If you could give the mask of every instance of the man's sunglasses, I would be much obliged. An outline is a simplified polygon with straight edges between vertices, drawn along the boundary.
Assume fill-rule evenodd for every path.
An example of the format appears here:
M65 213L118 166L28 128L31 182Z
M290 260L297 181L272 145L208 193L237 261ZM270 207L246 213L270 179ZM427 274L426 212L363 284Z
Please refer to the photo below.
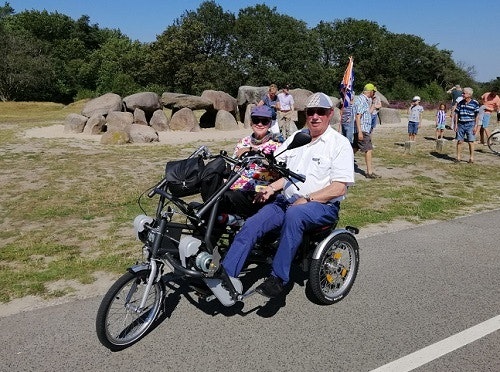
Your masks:
M265 126L269 125L271 123L271 119L269 118L264 117L260 117L252 116L251 119L253 125L258 125L259 123Z
M306 111L306 115L308 116L312 116L315 114L317 114L319 116L324 116L328 114L330 109L324 108L307 108Z

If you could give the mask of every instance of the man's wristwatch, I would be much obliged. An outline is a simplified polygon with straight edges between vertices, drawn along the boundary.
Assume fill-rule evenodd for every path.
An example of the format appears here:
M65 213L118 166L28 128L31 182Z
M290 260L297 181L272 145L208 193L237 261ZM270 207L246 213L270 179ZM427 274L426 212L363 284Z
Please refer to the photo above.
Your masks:
M312 201L310 194L306 194L305 196L304 194L304 198L307 202L311 202L311 199Z

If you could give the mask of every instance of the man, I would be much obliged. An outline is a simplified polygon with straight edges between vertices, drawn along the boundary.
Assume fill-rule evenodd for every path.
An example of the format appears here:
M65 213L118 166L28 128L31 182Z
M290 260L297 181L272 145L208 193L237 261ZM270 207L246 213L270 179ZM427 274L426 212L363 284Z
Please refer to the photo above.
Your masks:
M282 190L273 202L266 205L256 214L249 218L236 236L222 264L229 276L236 277L240 274L246 259L256 241L266 233L277 228L281 228L279 247L273 261L271 275L260 285L256 288L257 292L269 298L275 297L281 293L285 284L289 282L290 268L304 232L325 225L330 224L337 220L341 201L345 198L348 186L354 184L354 155L349 141L339 133L330 127L329 123L333 115L333 105L331 99L323 93L316 93L309 97L306 106L306 121L312 140L310 144L284 152L278 156L277 161L285 161L290 170L306 176L305 182L295 181L295 185L284 178L278 179L267 186L257 197L257 201L265 201ZM293 136L285 141L284 148L292 141ZM280 153L279 147L276 152Z
M372 157L373 145L372 145L370 132L371 132L372 113L375 108L372 103L372 98L375 94L376 88L373 84L369 83L364 86L363 93L355 98L353 106L353 110L355 119L355 129L353 145L355 154L359 150L365 153L365 161L367 169L365 175L366 178L380 178L380 176L374 173L372 167Z
M457 144L456 151L456 157L455 162L461 162L461 157L462 145L464 141L468 142L470 157L468 163L474 163L474 147L475 135L478 129L479 109L479 103L472 98L473 90L469 87L463 88L463 98L456 106L454 118Z
M451 120L452 130L455 130L454 124L455 122L455 117L454 119L456 106L463 98L461 86L457 84L453 87L447 91L447 93L452 95L451 106L450 114Z
M279 125L281 134L283 135L285 139L288 137L298 129L292 120L292 118L294 107L294 101L293 97L289 92L289 85L285 85L281 93L278 94L279 106L278 104L279 109L278 120Z
M500 110L500 98L497 93L498 89L494 87L491 92L484 93L481 97L482 104L484 105L484 112L480 126L480 141L482 145L487 145L487 141L490 134L489 129L488 131L489 123L491 118L491 114Z

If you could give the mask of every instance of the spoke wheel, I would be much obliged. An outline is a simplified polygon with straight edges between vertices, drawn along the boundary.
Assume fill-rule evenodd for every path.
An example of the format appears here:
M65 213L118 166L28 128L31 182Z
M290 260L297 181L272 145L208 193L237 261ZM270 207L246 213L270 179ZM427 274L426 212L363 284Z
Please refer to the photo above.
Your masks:
M332 304L339 301L347 295L352 287L356 277L359 265L359 248L356 239L351 235L347 233L341 233L331 238L322 251L319 259L312 259L310 267L308 284L311 290L314 300L321 304Z
M500 131L495 131L497 132L494 132L488 137L487 144L490 150L496 154L496 155L500 155Z
M145 291L150 270L143 270L136 273L132 273L128 272L117 280L104 297L99 308L96 319L96 329L97 335L101 343L112 351L118 351L132 345L145 335L148 330L153 324L159 312L165 291L165 287L162 281L153 284L147 298L144 308L139 309L142 298Z

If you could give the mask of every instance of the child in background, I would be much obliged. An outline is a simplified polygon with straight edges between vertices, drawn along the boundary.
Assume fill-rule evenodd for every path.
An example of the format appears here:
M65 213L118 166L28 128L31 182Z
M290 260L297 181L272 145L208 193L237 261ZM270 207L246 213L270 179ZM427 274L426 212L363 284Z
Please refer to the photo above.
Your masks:
M408 110L409 117L408 120L408 129L409 141L415 141L418 130L421 125L423 108L420 104L420 97L418 96L413 97L411 105Z
M442 139L446 123L446 105L442 103L443 104L440 104L439 108L436 113L436 140Z

